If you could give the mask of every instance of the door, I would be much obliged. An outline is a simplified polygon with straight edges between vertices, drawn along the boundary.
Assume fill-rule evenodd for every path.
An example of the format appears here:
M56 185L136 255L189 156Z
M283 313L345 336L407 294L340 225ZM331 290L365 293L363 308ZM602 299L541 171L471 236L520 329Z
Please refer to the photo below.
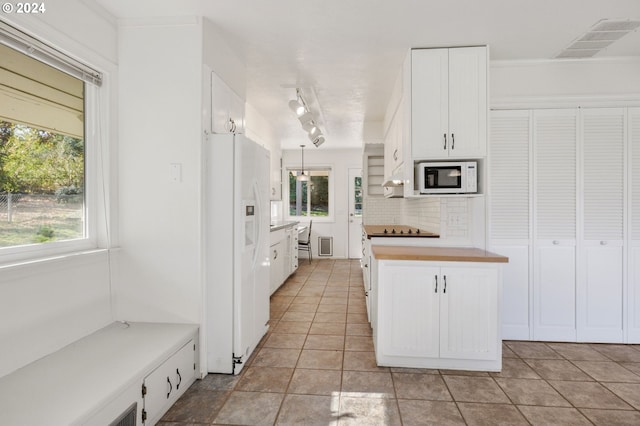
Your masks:
M583 145L582 166L582 205L583 227L581 256L579 260L577 295L577 317L578 341L601 342L623 342L623 263L625 162L624 147L625 113L623 108L595 108L582 110Z
M532 207L531 198L532 177L530 164L532 144L531 112L526 110L515 111L491 111L491 127L489 168L490 178L490 246L493 251L509 257L509 262L503 266L502 336L504 340L530 340L531 320L530 310L531 254L530 248Z
M535 237L534 260L534 340L576 341L576 248L577 166L577 113L575 109L559 110L534 110L533 122L534 142L534 233Z
M358 168L348 168L349 182L349 211L348 234L348 248L349 258L354 259L360 259L362 255L362 218L363 200L362 177L362 169Z
M493 360L498 358L498 309L498 273L496 268L470 268L464 267L446 268L442 267L441 272L442 288L439 292L440 300L440 358Z

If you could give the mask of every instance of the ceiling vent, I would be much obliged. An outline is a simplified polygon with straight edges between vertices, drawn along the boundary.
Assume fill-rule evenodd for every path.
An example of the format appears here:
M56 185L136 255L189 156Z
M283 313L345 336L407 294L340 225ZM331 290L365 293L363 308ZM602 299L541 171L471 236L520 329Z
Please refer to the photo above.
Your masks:
M624 36L640 27L640 20L620 19L603 19L594 24L588 31L576 39L568 46L556 55L555 58L587 58L592 57L599 52Z

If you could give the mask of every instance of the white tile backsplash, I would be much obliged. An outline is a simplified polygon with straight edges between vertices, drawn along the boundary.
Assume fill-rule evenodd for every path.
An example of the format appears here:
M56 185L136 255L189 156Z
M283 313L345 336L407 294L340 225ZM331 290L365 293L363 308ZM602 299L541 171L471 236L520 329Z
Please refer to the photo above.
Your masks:
M365 197L364 204L363 224L371 225L401 224L419 228L428 231L440 234L441 239L468 245L472 239L470 226L471 222L470 198L443 197L401 198Z

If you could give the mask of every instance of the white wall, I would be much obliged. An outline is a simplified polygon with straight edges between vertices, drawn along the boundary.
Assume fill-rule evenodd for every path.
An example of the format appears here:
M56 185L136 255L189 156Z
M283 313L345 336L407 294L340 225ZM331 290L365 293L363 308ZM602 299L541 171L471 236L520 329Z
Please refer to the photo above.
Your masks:
M112 321L110 309L110 282L109 264L107 252L102 251L20 264L6 264L0 267L0 353L0 377L50 353L104 326ZM105 81L100 92L100 101L105 120L102 121L105 143L103 147L105 174L109 177L109 169L115 167L108 155L116 152L115 122L110 119L115 110L116 66L117 39L115 27L110 19L98 14L83 1L70 0L52 5L47 2L47 12L39 15L5 15L1 17L11 24L103 72ZM104 232L104 206L99 205L98 232ZM110 192L113 181L106 180L105 186ZM112 229L117 226L115 221L109 224ZM102 193L93 195L102 200Z
M362 152L358 149L330 149L316 148L312 145L306 147L304 157L305 166L328 166L332 168L333 182L333 197L329 199L333 206L334 219L329 222L314 218L312 229L312 255L317 257L317 236L333 236L333 258L348 258L348 252L348 168L362 168ZM301 150L297 150L283 150L283 174L286 173L286 167L291 166L301 168ZM286 210L287 200L283 189L283 198ZM283 182L287 182L285 175Z
M125 320L200 323L202 291L201 266L201 184L202 24L197 18L177 18L172 20L125 21L119 27L120 102L119 113L120 154L119 158L120 238L115 286L116 318ZM178 164L181 168L180 181L171 181L170 164Z
M640 99L640 59L621 58L603 59L552 61L492 61L490 67L490 103L492 107L531 107L547 103L549 99L561 100L558 106L580 106L587 102L605 102L604 105L622 106L627 100Z

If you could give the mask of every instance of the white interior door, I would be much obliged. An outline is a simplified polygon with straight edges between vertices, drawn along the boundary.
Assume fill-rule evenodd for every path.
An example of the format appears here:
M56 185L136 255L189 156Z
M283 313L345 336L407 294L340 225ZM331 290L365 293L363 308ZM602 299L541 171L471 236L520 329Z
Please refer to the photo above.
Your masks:
M349 178L349 212L348 235L348 248L349 258L354 259L359 259L362 255L362 214L363 200L362 177L362 169L358 168L351 168L348 170Z

